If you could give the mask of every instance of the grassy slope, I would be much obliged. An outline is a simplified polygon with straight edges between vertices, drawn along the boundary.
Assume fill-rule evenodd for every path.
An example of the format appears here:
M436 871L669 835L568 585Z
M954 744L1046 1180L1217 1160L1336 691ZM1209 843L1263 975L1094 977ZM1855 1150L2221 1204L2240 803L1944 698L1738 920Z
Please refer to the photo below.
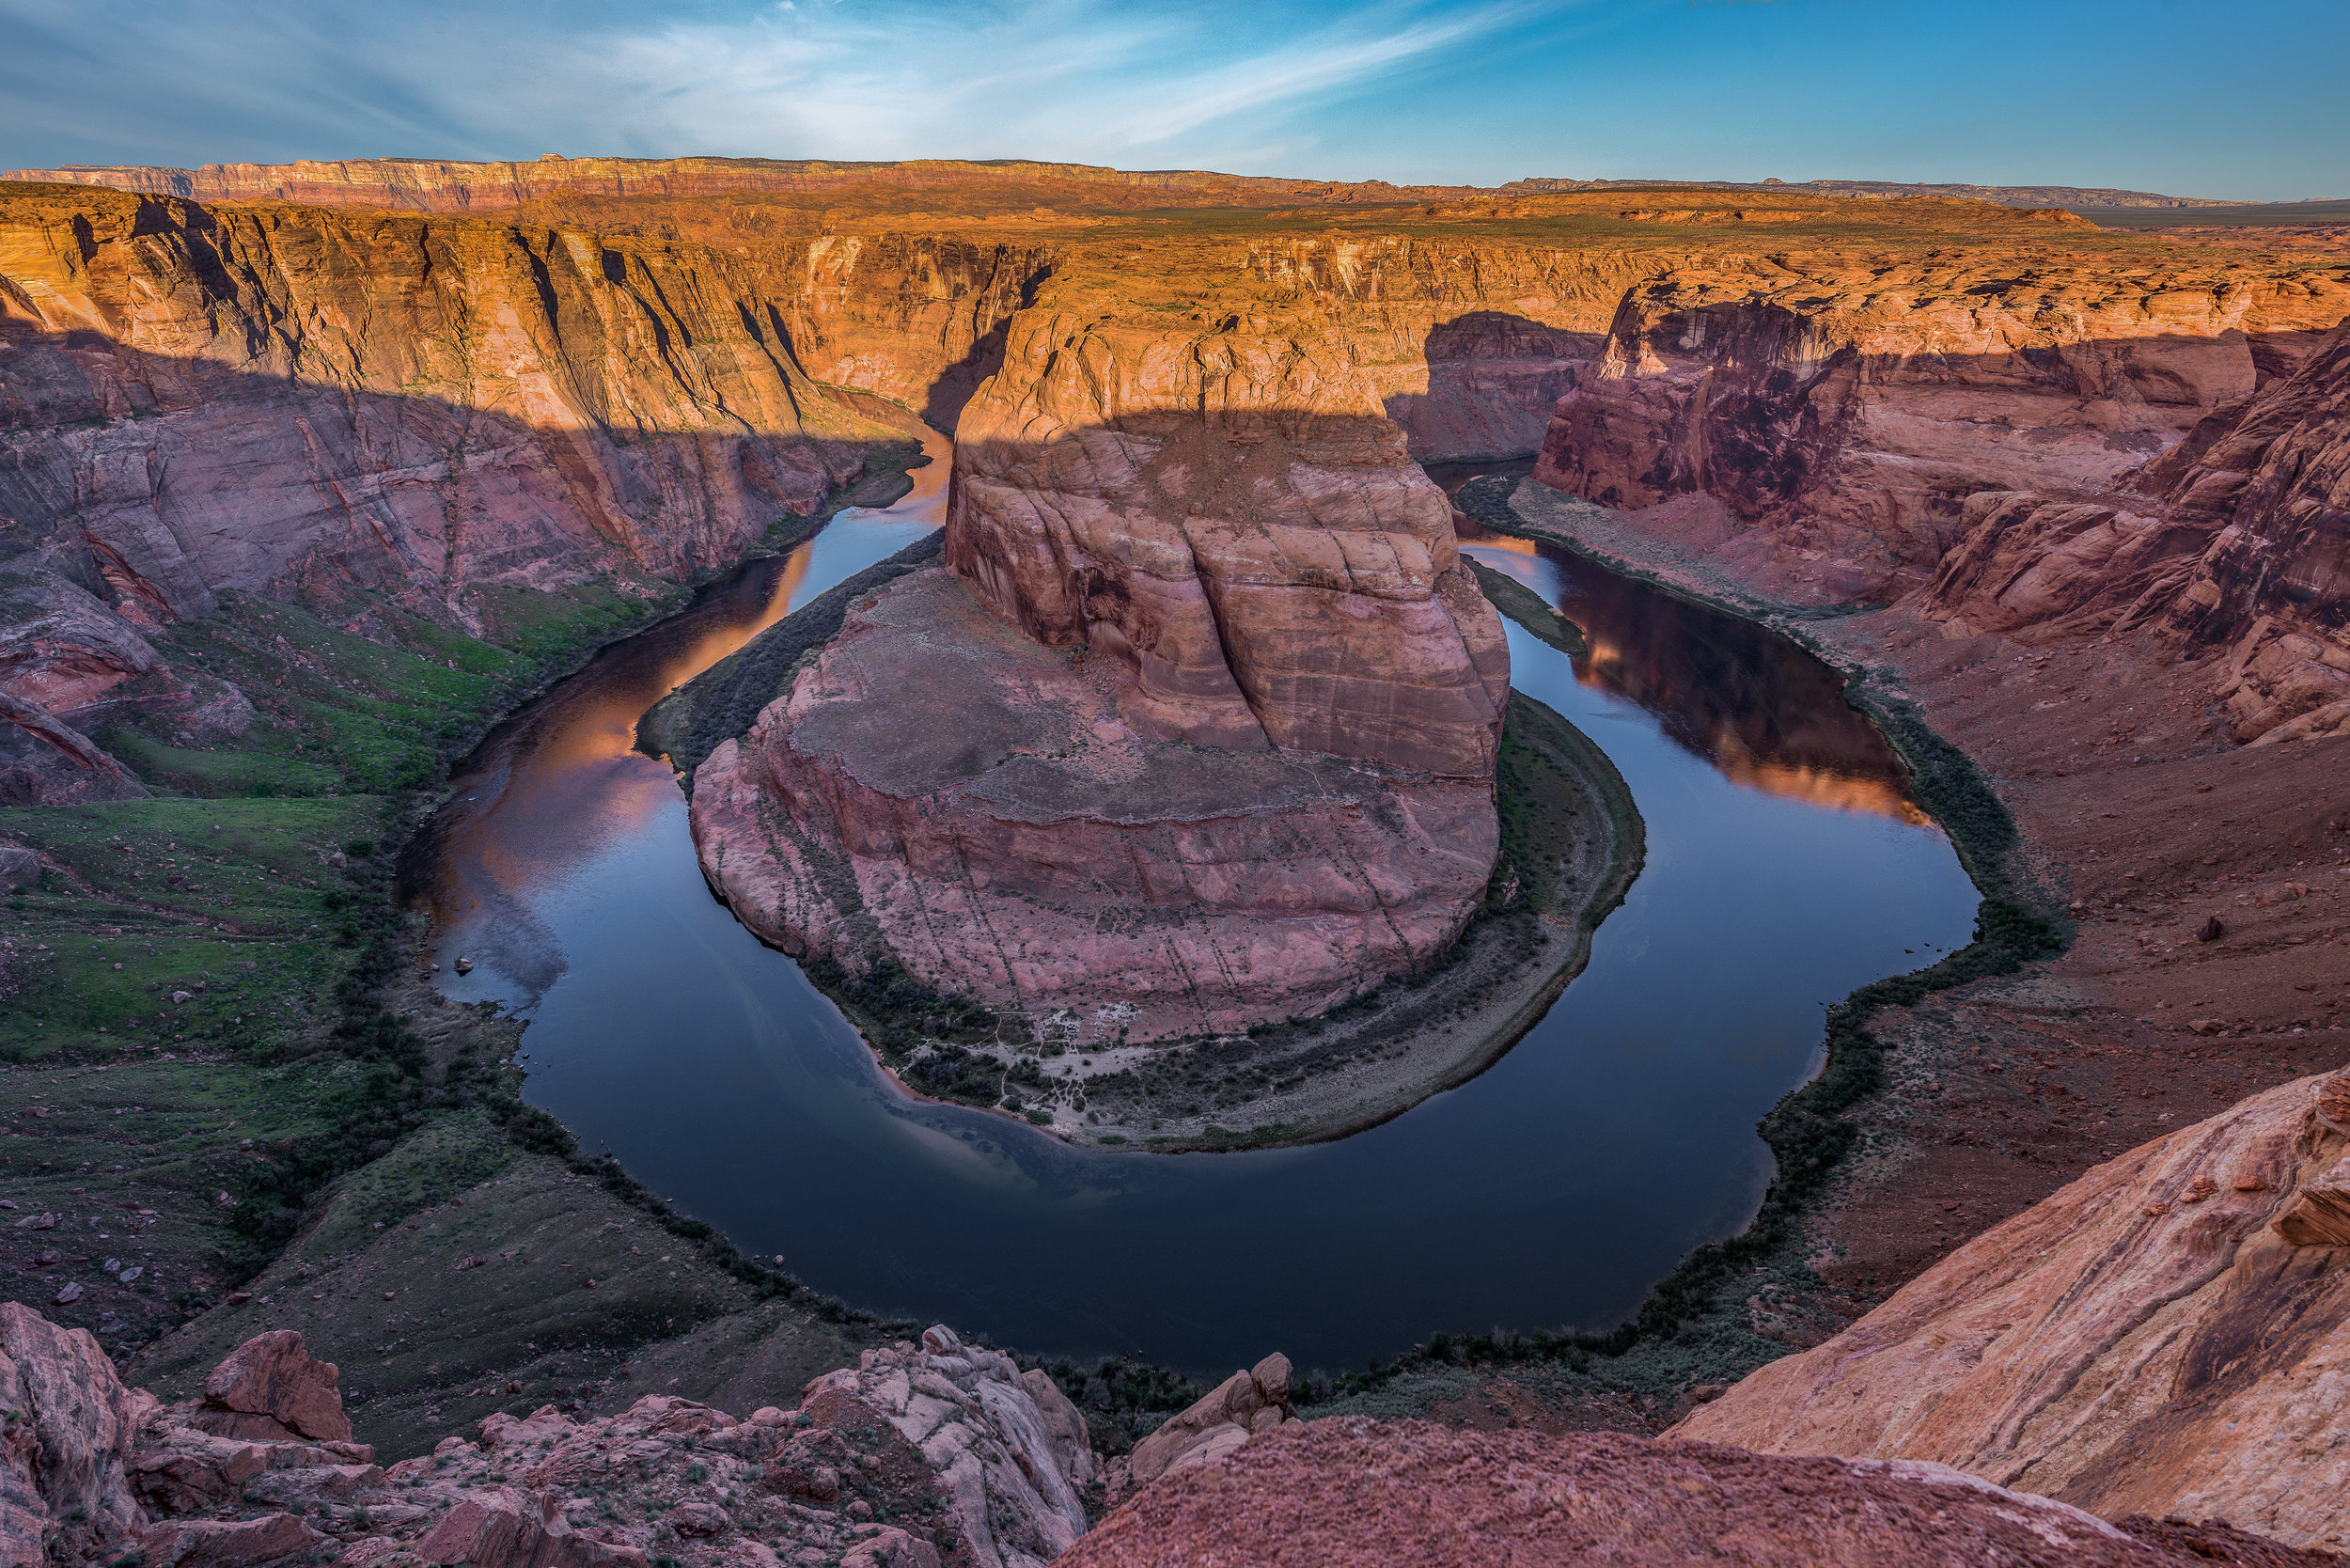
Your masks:
M484 635L470 637L365 595L298 604L230 594L217 616L168 629L160 639L174 665L230 679L255 702L257 723L219 747L186 747L124 722L103 737L157 798L86 807L0 809L0 837L41 855L39 877L10 891L0 917L0 1098L10 1130L0 1161L0 1292L96 1333L133 1378L185 1395L225 1350L263 1326L297 1326L345 1371L362 1436L409 1447L498 1407L525 1410L554 1398L626 1399L628 1356L720 1320L757 1322L774 1398L874 1340L875 1327L738 1256L720 1237L659 1207L613 1164L581 1160L562 1128L522 1104L510 1057L519 1025L441 998L414 971L415 923L393 905L391 852L428 810L450 764L519 700L596 648L683 603L679 585L613 581L554 592L478 590L470 604ZM713 1356L664 1388L709 1393L731 1369ZM807 537L814 519L785 521L769 549ZM457 1249L509 1260L458 1271Z

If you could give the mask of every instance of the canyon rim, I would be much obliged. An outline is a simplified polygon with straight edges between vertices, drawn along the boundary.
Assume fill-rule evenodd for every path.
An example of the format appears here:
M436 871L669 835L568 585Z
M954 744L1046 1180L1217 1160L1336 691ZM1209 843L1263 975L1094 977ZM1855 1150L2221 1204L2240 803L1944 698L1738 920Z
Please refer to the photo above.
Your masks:
M543 156L446 92L399 87L414 45L383 38L346 96L452 156L301 157L223 85L219 135L158 138L120 90L102 145L28 83L21 167L0 181L0 1560L34 1564L777 1564L924 1568L1231 1560L2324 1563L2350 1560L2338 1457L2350 1207L2350 238L2344 203L2132 190L2226 156L2331 179L2322 103L2269 146L2154 87L2216 150L1942 166L1855 156L1847 179L1498 178L1427 120L1405 65L1483 141L1526 87L1452 53L1488 38L1553 60L1527 20L1432 3L1411 17L1159 24L1201 76L1128 60L1111 14L1070 13L1098 83L1034 55L1014 103L997 38L916 5L887 51L835 15L567 24L567 71L483 47L553 124L593 79L631 156ZM1383 148L1392 183L1234 151L1236 173L1002 157L934 117L987 118L1024 147L1195 149L1246 99L1265 144ZM684 118L791 98L849 128L772 138L790 151L935 133L938 157L718 157ZM1691 45L1689 126L1723 136L1716 33L1825 22L1700 16L1608 27ZM791 63L815 39L876 84L928 71L885 137ZM646 86L687 35L730 67L690 91ZM975 65L954 98L921 52L949 34ZM1844 138L1864 93L1784 109ZM64 79L76 57L70 17L27 45ZM2110 118L2134 101L2093 61L2077 95ZM2068 148L2039 108L1988 83L1983 99Z

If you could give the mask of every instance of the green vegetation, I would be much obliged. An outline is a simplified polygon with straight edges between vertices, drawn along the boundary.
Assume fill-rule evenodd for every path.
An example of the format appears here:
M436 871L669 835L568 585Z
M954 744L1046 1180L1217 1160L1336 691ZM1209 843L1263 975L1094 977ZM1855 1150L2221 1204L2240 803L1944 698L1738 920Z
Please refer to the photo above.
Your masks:
M602 646L683 604L688 586L616 578L554 591L472 588L461 600L475 635L363 591L311 592L299 604L228 592L215 615L153 635L181 681L233 682L254 710L216 684L211 728L183 734L128 701L102 740L154 791L154 798L88 806L0 809L0 839L36 851L40 874L11 892L0 916L0 1069L16 1136L0 1146L0 1194L29 1215L55 1214L53 1256L1 1259L11 1292L71 1325L91 1327L137 1377L181 1388L258 1326L305 1326L324 1353L356 1366L356 1325L334 1320L331 1292L290 1288L334 1271L378 1271L412 1216L498 1193L470 1216L500 1233L535 1224L539 1250L562 1253L571 1276L508 1273L513 1332L482 1347L520 1366L592 1329L601 1358L769 1300L794 1302L791 1329L836 1365L878 1330L663 1205L610 1160L585 1158L557 1121L520 1101L515 1021L446 1000L416 971L418 923L397 903L393 866L400 846L430 812L450 767L518 702ZM456 1372L431 1356L358 1381L381 1412L375 1431L420 1435ZM613 1238L579 1222L588 1208L660 1245L628 1249L640 1285L572 1299L584 1278L620 1274ZM891 447L857 494L902 492L908 449ZM544 1392L509 1400L498 1378L475 1391L481 1409L544 1403ZM779 522L770 538L787 545L811 533L821 517ZM69 1276L85 1288L77 1303L50 1300Z
M1544 642L1575 659L1588 653L1588 642L1581 629L1527 586L1478 560L1466 560L1481 589L1496 608Z

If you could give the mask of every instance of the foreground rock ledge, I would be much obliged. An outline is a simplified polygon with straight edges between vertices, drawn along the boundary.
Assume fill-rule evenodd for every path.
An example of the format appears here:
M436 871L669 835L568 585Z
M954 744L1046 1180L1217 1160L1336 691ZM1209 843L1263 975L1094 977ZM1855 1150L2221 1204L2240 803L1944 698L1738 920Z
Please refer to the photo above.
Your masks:
M1071 1568L1253 1568L1409 1564L1416 1568L1511 1568L1592 1563L1675 1565L1696 1562L1836 1565L1840 1568L2005 1565L2009 1568L2185 1568L2219 1561L2277 1567L2341 1561L2324 1553L2286 1552L2226 1528L2135 1521L2126 1529L2047 1498L2004 1490L1940 1465L1830 1458L1768 1458L1716 1445L1598 1434L1559 1438L1530 1432L1463 1433L1421 1423L1333 1419L1282 1425L1221 1461L1171 1473L1123 1506L1061 1560Z
M1835 1452L1937 1461L2114 1516L2145 1510L2218 1516L2287 1542L2339 1549L2350 1537L2350 1460L2339 1438L2350 1418L2350 1278L2343 1249L2350 1233L2350 1074L2291 1082L2113 1160L1957 1250L1833 1341L1762 1369L1677 1426L1675 1434L1785 1454Z
M0 1303L0 1399L9 1417L0 1453L0 1566L173 1564L178 1568L264 1568L270 1564L470 1564L479 1568L645 1568L650 1562L748 1568L820 1560L851 1568L1033 1568L1063 1552L1090 1523L1079 1493L1099 1475L1082 1418L1048 1378L937 1327L811 1381L794 1411L764 1406L744 1419L682 1399L651 1395L616 1416L577 1420L548 1405L521 1419L501 1411L422 1455L381 1466L371 1446L351 1441L335 1367L312 1357L299 1334L279 1330L251 1339L208 1377L202 1400L169 1406L122 1383L87 1331L60 1329L23 1305Z

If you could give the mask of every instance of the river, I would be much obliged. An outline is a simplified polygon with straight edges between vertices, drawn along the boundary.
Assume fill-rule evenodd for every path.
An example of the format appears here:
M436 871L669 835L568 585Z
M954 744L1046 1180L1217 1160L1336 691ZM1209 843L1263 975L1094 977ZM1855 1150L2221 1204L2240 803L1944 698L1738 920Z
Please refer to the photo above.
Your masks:
M1596 933L1590 965L1521 1043L1481 1076L1371 1131L1330 1145L1236 1154L1079 1152L1002 1116L906 1098L791 960L759 944L705 888L689 840L684 799L668 766L631 749L635 720L657 698L807 599L938 525L948 463L937 461L893 509L844 511L790 557L746 566L670 620L608 651L494 730L462 770L454 797L413 850L407 881L432 917L440 984L453 998L497 1001L526 1016L527 1096L684 1211L843 1300L1051 1355L1126 1354L1215 1376L1278 1347L1303 1368L1355 1366L1443 1330L1610 1325L1696 1245L1740 1230L1757 1208L1772 1168L1756 1121L1818 1067L1825 1005L1870 980L1924 965L1969 939L1977 899L1945 836L1909 802L1898 763L1826 668L1790 642L1543 548L1471 533L1464 549L1535 588L1587 629L1590 655L1575 662L1511 625L1514 684L1581 726L1617 762L1646 818L1648 862L1623 903Z

